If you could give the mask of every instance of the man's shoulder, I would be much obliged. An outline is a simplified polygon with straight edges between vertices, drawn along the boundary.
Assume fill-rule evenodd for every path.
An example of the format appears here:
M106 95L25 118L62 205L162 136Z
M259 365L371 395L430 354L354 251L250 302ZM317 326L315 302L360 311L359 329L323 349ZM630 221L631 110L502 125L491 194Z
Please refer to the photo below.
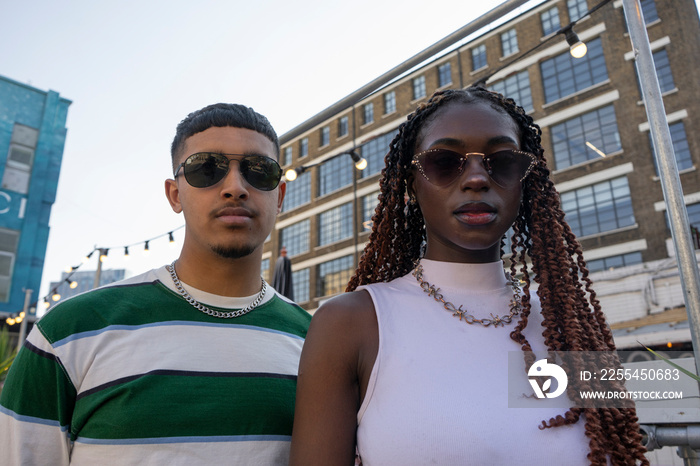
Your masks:
M125 310L150 306L162 299L166 290L158 278L158 268L139 275L94 289L69 298L50 309L36 324L49 340L59 338L68 332L90 331L91 329L100 328L113 324Z
M275 294L268 300L257 310L248 315L252 325L258 325L296 335L301 338L305 338L311 319L311 315L297 304L277 292L273 290Z

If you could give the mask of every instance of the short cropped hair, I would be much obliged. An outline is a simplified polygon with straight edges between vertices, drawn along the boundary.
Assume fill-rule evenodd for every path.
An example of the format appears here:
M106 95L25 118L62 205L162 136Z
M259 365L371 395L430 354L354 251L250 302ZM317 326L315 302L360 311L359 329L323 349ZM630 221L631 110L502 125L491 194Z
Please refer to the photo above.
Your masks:
M175 136L171 146L171 155L174 170L177 159L184 147L186 139L211 127L229 127L249 129L257 132L268 138L275 146L276 158L279 159L280 148L278 136L267 118L248 107L239 104L217 103L205 107L191 113L178 124Z

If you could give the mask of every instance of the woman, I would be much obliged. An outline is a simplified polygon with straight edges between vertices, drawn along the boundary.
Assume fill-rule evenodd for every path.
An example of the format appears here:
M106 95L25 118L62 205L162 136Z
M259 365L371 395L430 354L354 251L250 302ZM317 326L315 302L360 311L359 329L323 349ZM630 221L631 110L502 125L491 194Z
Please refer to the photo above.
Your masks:
M511 100L481 88L438 91L403 122L387 156L369 242L346 293L325 303L313 317L300 363L291 459L294 465L352 464L357 449L363 465L474 464L647 464L634 410L543 408L533 396L534 408L508 408L508 352L563 350L604 351L614 348L612 337L590 283L579 245L566 222L544 159L539 126ZM502 237L513 226L510 274L504 278ZM512 276L518 271L524 281L522 291ZM539 287L531 292L530 274ZM528 368L535 360L526 356Z

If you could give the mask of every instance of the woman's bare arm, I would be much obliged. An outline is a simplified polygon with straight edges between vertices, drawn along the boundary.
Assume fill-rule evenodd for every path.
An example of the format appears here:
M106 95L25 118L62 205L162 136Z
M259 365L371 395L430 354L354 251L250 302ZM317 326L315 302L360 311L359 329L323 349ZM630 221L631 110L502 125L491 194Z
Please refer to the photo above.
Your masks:
M307 466L320 465L326 466L354 464L357 415L377 353L378 341L377 323L372 301L367 291L356 291L333 298L317 310L312 320L300 360L290 464Z

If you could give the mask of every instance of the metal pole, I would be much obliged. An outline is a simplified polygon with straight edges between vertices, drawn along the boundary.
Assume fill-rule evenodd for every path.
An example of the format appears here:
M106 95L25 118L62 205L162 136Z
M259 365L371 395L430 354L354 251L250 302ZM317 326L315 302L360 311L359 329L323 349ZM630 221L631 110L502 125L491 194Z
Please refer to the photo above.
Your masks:
M33 290L29 289L25 289L25 299L23 308L24 316L20 325L20 329L17 347L17 351L20 350L24 342L26 336L27 322L29 315L29 306Z
M96 270L95 275L93 286L93 289L98 288L100 285L102 262L101 258L103 253L103 249L99 249L97 250L98 254L98 262Z
M634 55L651 134L665 202L669 216L671 230L689 322L697 372L700 375L700 275L690 233L689 222L682 193L682 189L666 115L639 0L623 0L623 7Z
M357 181L358 171L353 165L353 202L352 206L353 210L353 246L354 268L357 269L359 262L358 255L359 233L358 229L359 229L357 187Z

